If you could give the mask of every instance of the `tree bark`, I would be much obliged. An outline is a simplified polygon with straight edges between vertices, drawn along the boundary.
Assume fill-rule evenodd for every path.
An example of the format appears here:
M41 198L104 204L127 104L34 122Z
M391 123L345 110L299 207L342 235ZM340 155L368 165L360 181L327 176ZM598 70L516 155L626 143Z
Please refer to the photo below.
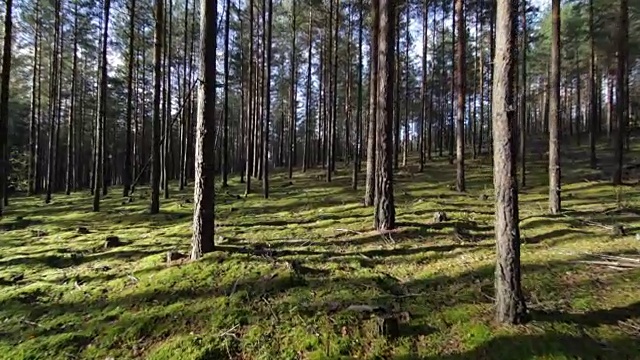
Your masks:
M159 214L160 175L161 175L160 147L161 143L161 112L162 78L162 51L164 40L163 36L164 28L164 13L163 6L164 0L156 0L156 14L154 56L154 84L153 107L152 134L152 155L151 178L151 195L150 214Z
M128 62L127 91L126 129L125 142L125 158L123 178L123 197L128 197L131 189L132 167L132 157L131 153L132 149L132 117L133 109L132 105L133 99L133 76L135 56L134 52L135 30L135 16L136 0L131 0L130 5L129 43L128 50L129 57Z
M365 207L374 205L376 184L377 144L377 120L377 103L378 97L377 93L378 87L378 54L379 28L378 26L380 14L379 7L379 0L371 0L372 16L372 25L370 78L369 85L369 123L367 147L367 159L366 180L364 202Z
M12 30L13 26L12 17L12 12L13 0L6 0L4 32L4 39L2 63L2 67L0 101L0 218L3 214L4 206L6 206L8 197L7 187L7 183L9 172L9 159L7 139L8 139L8 113L9 89L11 68L12 40Z
M626 101L626 78L627 72L626 70L628 46L628 28L629 24L628 5L628 0L620 0L619 16L618 37L616 80L616 119L617 125L615 130L614 155L615 169L612 181L614 185L621 185L623 180L624 142L626 134L626 126L628 115Z
M378 90L377 105L379 122L377 127L378 141L378 159L377 164L378 171L374 217L374 225L377 230L382 231L395 229L395 213L393 183L393 162L394 150L393 145L394 97L394 52L395 48L394 44L395 4L392 0L379 0L380 12L379 22L378 69L377 74L378 80Z
M589 137L590 159L590 166L593 170L597 167L596 144L599 120L597 120L598 112L596 77L595 48L594 8L593 0L589 0L589 27L590 49L590 62L589 85L589 94L590 98L589 103Z
M36 15L35 22L33 64L32 81L31 104L30 114L29 135L29 155L28 178L28 196L36 194L36 183L40 181L37 176L38 157L39 139L39 124L40 120L39 113L39 85L41 80L39 71L40 45L40 0L36 0L35 5L35 11Z
M465 138L464 140L464 124L466 92L466 36L465 15L464 11L463 0L456 0L455 5L455 12L457 35L456 60L456 65L455 69L456 73L457 101L456 134L456 149L457 167L456 188L458 192L463 192L466 190L464 166Z
M519 324L525 320L526 308L521 288L520 248L518 204L518 194L516 176L514 127L516 114L514 85L517 60L515 55L516 37L514 24L517 14L514 1L508 0L498 0L496 30L496 54L494 63L493 96L492 102L493 120L494 180L496 213L495 224L497 259L495 273L496 320L500 323Z
M214 169L215 114L216 109L215 102L216 60L216 38L217 0L200 1L200 47L199 52L200 60L198 102L198 110L196 124L195 162L194 207L191 259L196 261L205 254L214 250L214 222L215 218L214 205L214 198L215 194L214 183L215 167Z
M560 67L561 59L560 28L561 24L560 13L560 0L552 0L552 35L550 81L549 122L549 211L553 214L558 214L561 210L561 178L560 155L560 146L559 129L561 120L560 117Z

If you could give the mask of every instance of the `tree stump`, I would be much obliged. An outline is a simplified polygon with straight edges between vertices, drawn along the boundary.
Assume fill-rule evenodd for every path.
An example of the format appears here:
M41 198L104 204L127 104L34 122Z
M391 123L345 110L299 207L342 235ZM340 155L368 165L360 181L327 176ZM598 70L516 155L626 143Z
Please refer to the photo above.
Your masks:
M83 235L89 234L90 232L86 227L82 227L82 226L77 228L77 233Z
M398 318L392 315L382 315L376 317L377 327L378 334L385 337L389 339L396 339L399 335L399 323Z
M626 234L626 232L623 226L619 224L617 224L612 227L612 235L615 236L625 236Z
M186 258L187 256L177 251L168 251L166 254L166 259L167 263L171 263L171 262Z
M121 241L120 241L119 237L112 235L108 236L107 236L105 240L104 247L106 249L110 248L114 248L122 245Z
M433 221L436 223L440 223L445 222L448 220L446 213L439 211L434 213Z

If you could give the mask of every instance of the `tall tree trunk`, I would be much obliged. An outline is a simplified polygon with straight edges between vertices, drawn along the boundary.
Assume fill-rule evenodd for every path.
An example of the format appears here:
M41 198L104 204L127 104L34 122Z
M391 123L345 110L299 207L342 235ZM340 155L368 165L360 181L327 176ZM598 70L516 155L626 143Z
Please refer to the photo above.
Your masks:
M410 105L409 82L410 61L409 58L410 36L410 3L407 2L406 6L406 21L405 42L406 40L405 49L405 61L404 65L405 70L404 79L404 111L405 113L403 131L403 157L402 166L407 167L408 153L410 144L409 129L409 119L410 115L409 113Z
M516 174L514 129L516 113L513 108L515 97L514 85L517 60L515 55L516 37L514 24L517 14L516 3L510 0L498 0L496 31L495 77L493 83L493 105L494 177L496 216L495 225L497 257L495 276L496 320L501 323L517 324L525 321L526 309L521 287L520 246L519 230L518 197Z
M303 154L303 167L302 171L305 172L309 166L311 157L310 154L310 133L311 129L310 125L311 121L311 100L312 92L311 88L312 84L312 80L311 76L313 39L312 26L312 21L309 20L309 27L308 34L309 38L307 72L305 108L305 134ZM313 18L312 17L312 13L310 8L309 19Z
M166 107L166 113L164 113L164 122L163 147L164 151L163 156L163 191L164 199L169 199L170 195L169 184L171 177L171 162L170 162L172 155L171 147L172 141L172 101L172 56L173 52L172 41L173 25L172 27L173 11L173 0L168 0L168 12L166 13L168 20L168 28L166 34L167 41L165 51L166 61L165 63L166 73L165 94L166 96L164 104Z
M8 112L9 88L11 67L12 41L12 10L13 0L6 0L3 55L2 62L2 67L0 101L0 218L3 214L3 210L7 203L8 196L7 189L7 183L9 171L9 158L7 141L8 137Z
M597 120L598 112L596 78L595 47L594 9L593 0L589 0L589 27L590 51L589 96L590 96L589 103L589 137L590 159L590 168L595 169L597 165L596 148L596 143L599 121Z
M395 229L395 213L393 183L393 153L394 89L394 39L395 10L396 4L391 0L379 0L379 42L377 55L378 59L378 90L377 105L379 122L377 127L378 141L378 158L377 165L378 173L376 191L374 219L374 227L380 231Z
M290 113L289 136L288 176L290 180L292 178L293 168L296 163L296 141L297 111L297 85L296 44L296 0L292 0L292 43L291 64L290 75L291 79L290 98Z
M49 146L46 179L46 192L45 203L50 204L53 185L54 170L55 138L56 112L55 104L58 94L57 78L58 76L58 57L59 51L58 44L60 40L60 14L61 0L56 0L54 4L54 12L55 16L54 25L54 38L53 49L51 53L50 72L50 83L48 107L49 119ZM0 200L2 200L3 196L0 196Z
M561 120L560 117L560 65L561 55L560 32L561 23L560 14L560 0L552 0L552 35L550 81L550 85L549 126L549 209L552 214L558 214L561 210L561 196L560 198L561 184L560 149L559 129Z
M245 168L246 172L245 197L251 192L251 181L253 170L253 151L254 137L252 136L255 126L254 122L255 104L254 79L254 0L249 0L249 4L248 8L249 14L249 53L248 64L249 68L248 73L248 108L247 129L246 152L246 161Z
M126 129L125 142L125 158L123 178L123 197L128 197L131 189L132 167L132 157L131 153L132 149L132 115L133 109L132 105L133 97L133 75L135 56L134 50L135 32L135 16L136 0L131 0L130 5L129 41L128 53L129 57L128 62L127 91Z
M32 84L29 135L29 153L28 176L28 196L36 194L36 184L39 180L37 176L38 172L37 169L38 163L39 134L38 134L40 118L39 117L39 84L41 80L39 70L39 59L41 55L40 46L40 0L36 0L35 7L36 18L35 19L34 46L33 61Z
M196 124L195 167L193 232L191 254L191 260L200 259L204 254L214 250L214 221L215 217L214 206L214 198L215 194L214 183L215 121L215 113L216 52L216 38L217 0L200 1L200 47L199 51L200 61L199 82L197 119ZM156 88L159 96L159 75L156 81ZM156 52L157 60L160 52ZM164 0L158 0L159 4Z
M104 173L104 136L105 130L104 126L106 115L107 79L107 57L108 35L108 26L111 0L104 0L103 19L103 25L101 59L101 75L98 99L97 124L96 136L97 152L95 168L96 174L94 188L93 209L94 213L100 210L100 190L106 188L103 183Z
M272 0L268 0L268 8L267 12L268 20L267 28L268 32L265 48L266 54L266 77L264 83L264 99L265 103L264 108L265 113L264 136L263 142L264 147L263 174L263 195L266 200L269 196L269 148L270 126L271 104L271 71L272 53L273 11L273 5Z
M74 23L72 73L69 115L69 120L67 134L67 150L65 191L66 195L70 195L71 191L75 188L74 172L75 170L74 157L75 147L74 149L75 137L75 114L77 110L76 105L76 94L77 90L76 86L77 78L77 66L78 56L77 52L78 48L78 3L77 0L74 4Z
M160 147L162 139L161 134L161 107L162 83L163 79L162 74L162 52L164 40L164 11L163 7L164 0L156 0L156 14L154 54L154 83L153 106L152 135L152 155L151 178L151 196L150 213L155 214L159 213L159 205L160 184L161 168ZM200 17L205 17L203 13ZM204 4L209 2L201 2Z
M464 155L465 149L464 128L464 124L466 92L466 35L465 15L464 11L463 0L456 0L455 5L455 13L457 33L456 62L455 70L457 75L455 81L457 88L457 107L456 130L456 145L457 168L456 187L458 192L464 192L466 189L464 167Z
M484 36L484 20L480 17L479 43L476 45L480 47L479 56L480 79L479 80L480 95L479 112L480 113L478 137L477 149L476 151L477 155L482 155L483 151L483 140L485 117L485 66L485 59L484 42L481 40Z
M371 62L370 68L369 95L369 111L367 151L367 159L366 180L364 202L364 206L373 206L375 201L377 177L377 137L377 123L378 77L379 28L378 26L380 14L379 7L379 0L371 0L372 16L372 23L371 54L370 58Z
M184 190L187 182L187 176L186 165L188 154L187 139L189 135L190 124L188 122L190 109L189 105L190 103L191 87L190 76L187 78L188 47L189 41L193 41L189 35L189 0L185 0L184 34L183 63L183 89L182 104L183 108L180 129L180 163L179 186L180 191Z
M352 189L357 191L358 183L358 178L360 169L362 140L362 125L363 91L363 25L363 0L358 0L358 7L359 11L358 20L358 64L357 75L358 77L357 92L356 127L355 132L355 146L353 152L354 159L352 181Z
M222 133L223 131L222 156L222 164L221 168L222 176L222 187L224 188L228 187L229 156L228 150L229 112L229 45L231 1L226 0L225 11L224 55L224 98L223 111L224 119Z
M526 13L527 5L527 0L522 0L521 8L521 16L522 30L520 51L522 55L522 78L520 100L519 108L520 112L519 140L520 168L520 185L522 189L526 186L526 132L528 111L527 110L527 98L528 94L527 75L527 62L528 42L527 17Z
M628 0L620 0L619 16L618 39L616 79L617 88L616 89L616 118L617 126L615 131L614 152L614 160L616 167L613 176L613 185L621 185L623 178L623 169L624 139L626 135L626 126L628 114L627 110L625 89L626 85L626 76L627 74L626 67L628 55L628 28L629 24L628 5Z
M419 143L419 172L424 172L425 154L425 120L428 115L427 82L427 61L428 39L428 22L429 2L424 1L423 18L423 42L422 47L423 47L421 63L422 69L421 100L421 113L419 129L419 135L418 139Z

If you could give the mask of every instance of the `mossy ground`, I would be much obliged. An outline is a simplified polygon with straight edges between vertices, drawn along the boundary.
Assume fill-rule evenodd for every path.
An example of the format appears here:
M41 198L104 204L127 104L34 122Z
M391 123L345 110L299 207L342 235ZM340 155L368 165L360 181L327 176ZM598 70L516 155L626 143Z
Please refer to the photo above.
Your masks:
M53 203L45 206L40 198L12 198L10 211L0 224L0 358L15 359L225 359L531 359L640 359L640 269L619 270L580 262L590 253L638 255L640 243L633 234L640 231L640 190L636 187L613 188L606 180L594 180L600 172L589 170L581 150L564 157L563 216L547 216L546 159L540 154L531 154L528 186L520 192L523 285L532 320L523 326L499 326L492 323L493 269L494 260L492 175L489 158L468 161L467 194L451 191L455 168L445 160L430 162L422 175L409 168L398 171L395 192L399 230L384 236L372 231L372 209L361 207L361 191L351 191L349 170L340 168L334 183L323 183L321 170L295 174L292 184L280 174L273 175L271 198L266 200L257 192L238 200L244 188L235 181L217 196L216 252L197 262L177 261L167 266L164 256L169 249L188 253L190 243L191 191L173 192L170 200L162 200L161 215L147 215L148 196L145 188L137 192L132 203L123 204L117 188L103 201L101 213L91 213L89 194L55 195ZM344 309L353 304L380 305L410 314L410 320L400 326L400 338L391 341L378 334L372 320ZM596 224L623 224L628 235L614 238L607 229L580 221L589 220ZM111 249L101 247L107 235L117 235L125 245ZM434 211L445 211L451 220L438 225L432 222ZM462 243L453 235L454 227L469 232ZM91 232L82 236L76 229L82 225ZM293 260L304 269L296 273L291 266Z

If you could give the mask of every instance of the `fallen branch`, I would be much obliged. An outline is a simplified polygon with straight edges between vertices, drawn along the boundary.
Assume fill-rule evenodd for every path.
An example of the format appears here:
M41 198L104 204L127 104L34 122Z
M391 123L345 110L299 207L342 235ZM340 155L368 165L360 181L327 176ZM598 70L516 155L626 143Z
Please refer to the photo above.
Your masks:
M581 260L574 261L574 264L575 263L604 266L621 268L625 269L634 268L640 268L640 264L627 264L619 262L607 261L593 261Z

